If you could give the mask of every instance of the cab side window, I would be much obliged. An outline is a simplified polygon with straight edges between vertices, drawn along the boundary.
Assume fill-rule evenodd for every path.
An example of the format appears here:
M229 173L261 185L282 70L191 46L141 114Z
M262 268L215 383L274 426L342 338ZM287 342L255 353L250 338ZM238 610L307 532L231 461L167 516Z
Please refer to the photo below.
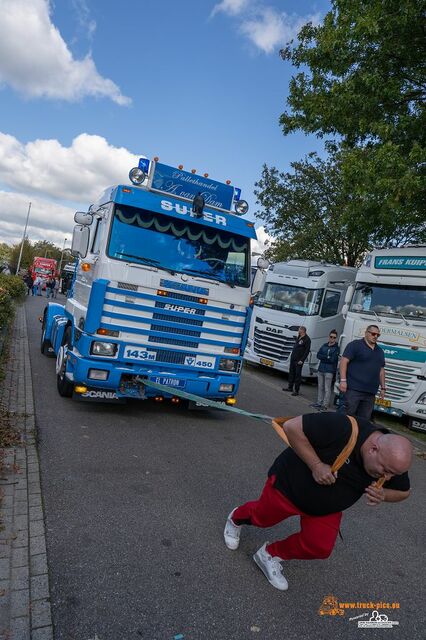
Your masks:
M102 219L97 217L96 221L96 225L93 234L93 239L92 243L91 252L95 254L99 254L101 237L102 235Z
M321 317L329 317L337 315L340 301L341 293L337 291L326 290L325 294L321 313Z

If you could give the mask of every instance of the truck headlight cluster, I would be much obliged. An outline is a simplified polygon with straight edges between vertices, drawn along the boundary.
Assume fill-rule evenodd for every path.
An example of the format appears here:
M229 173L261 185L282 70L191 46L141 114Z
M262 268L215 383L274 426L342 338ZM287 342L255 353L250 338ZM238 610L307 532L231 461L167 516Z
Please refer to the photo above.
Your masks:
M234 385L232 384L220 384L219 387L219 391L221 392L232 393L234 390Z
M106 342L94 341L91 347L91 354L98 356L107 356L111 357L115 355L117 351L117 344L115 343Z
M238 372L240 367L240 361L236 359L226 358L221 358L219 364L219 370L231 372Z

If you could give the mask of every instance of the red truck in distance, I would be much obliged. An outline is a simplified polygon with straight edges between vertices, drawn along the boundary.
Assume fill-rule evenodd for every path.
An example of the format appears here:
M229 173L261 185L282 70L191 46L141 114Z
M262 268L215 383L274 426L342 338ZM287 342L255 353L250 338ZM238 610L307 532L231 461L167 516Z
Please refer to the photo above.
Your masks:
M33 264L29 267L29 272L34 280L39 275L46 283L46 280L52 277L58 278L59 276L57 265L57 260L49 258L34 257Z

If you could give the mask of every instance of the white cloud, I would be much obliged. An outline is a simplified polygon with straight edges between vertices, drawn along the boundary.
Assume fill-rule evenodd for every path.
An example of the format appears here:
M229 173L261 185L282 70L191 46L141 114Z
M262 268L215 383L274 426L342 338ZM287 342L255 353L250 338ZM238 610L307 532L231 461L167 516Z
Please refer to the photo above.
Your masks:
M104 137L82 133L74 139L70 147L63 147L57 139L37 140L24 144L12 136L0 132L0 182L9 188L34 194L40 194L59 200L65 200L90 204L106 186L122 182L128 183L128 173L131 168L138 165L138 157L124 148L112 147Z
M69 248L71 239L74 222L73 218L75 209L41 199L26 196L22 194L0 191L0 242L5 242L10 245L16 244L21 241L30 200L31 206L27 235L30 241L47 240L62 248L65 237L67 239Z
M236 15L242 12L249 4L251 0L222 0L219 4L215 5L211 13L211 17L220 12L222 12L231 15Z
M290 15L285 12L281 12L270 6L263 6L251 0L224 0L215 6L210 17L220 12L233 16L238 16L239 20L238 27L239 31L249 39L256 48L268 54L284 46L291 40L296 39L301 27L308 22L319 23L320 19L319 14L303 16L294 14Z
M51 21L49 0L0 0L0 83L7 84L28 97L41 97L71 101L77 101L86 96L107 97L120 105L129 105L131 100L122 94L118 86L111 80L100 75L90 54L81 60L75 60L58 30Z
M319 19L318 15L305 16L289 15L284 12L278 12L274 9L270 7L257 9L253 17L244 20L240 27L240 31L250 39L254 45L262 51L268 54L287 44L291 40L297 38L298 33L303 25L310 21L318 24Z
M255 229L256 231L257 239L252 241L251 249L252 253L260 254L264 253L266 249L270 248L274 241L273 237L266 233L263 225ZM252 256L251 261L251 265L256 265L259 257L258 255Z

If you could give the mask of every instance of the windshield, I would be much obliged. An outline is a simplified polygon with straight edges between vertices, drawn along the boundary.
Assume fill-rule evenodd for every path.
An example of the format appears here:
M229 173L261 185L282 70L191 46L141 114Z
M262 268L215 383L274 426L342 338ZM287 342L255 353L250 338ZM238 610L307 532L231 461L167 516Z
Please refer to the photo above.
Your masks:
M186 273L228 283L231 286L249 287L249 260L250 252L249 239L183 220L124 205L116 205L114 215L108 250L108 255L115 259L138 264L147 264L173 272Z
M53 269L52 268L40 267L36 267L35 270L36 273L40 275L50 275L53 271Z
M323 289L310 289L284 284L270 282L265 284L263 291L256 300L256 304L263 307L283 310L300 315L304 315L309 316L318 314L323 294Z
M350 310L359 313L384 316L396 316L420 320L426 319L426 288L422 287L412 287L406 286L357 283L355 291L352 300Z

